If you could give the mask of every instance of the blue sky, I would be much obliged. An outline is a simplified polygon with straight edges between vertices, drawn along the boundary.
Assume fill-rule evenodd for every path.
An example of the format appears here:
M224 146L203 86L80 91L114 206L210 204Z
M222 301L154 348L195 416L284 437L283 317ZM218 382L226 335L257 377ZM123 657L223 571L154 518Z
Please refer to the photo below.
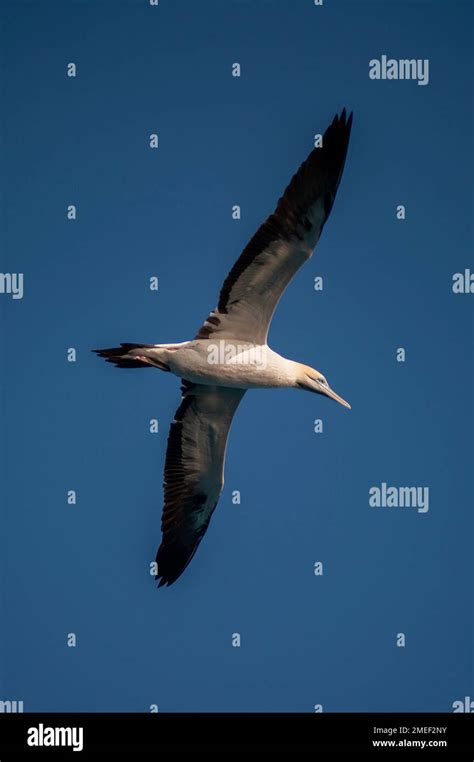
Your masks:
M2 4L2 272L24 272L24 299L0 295L2 357L2 675L0 699L24 700L25 711L148 711L152 703L162 711L312 711L316 703L328 711L451 711L452 702L472 693L472 295L452 293L452 276L472 264L472 11L470 3L418 2L269 1L131 2L41 2ZM96 358L89 349L125 341L162 342L190 339L215 303L224 276L312 147L313 139L343 106L354 111L354 125L343 181L316 253L285 293L271 326L270 345L280 353L318 368L353 407L352 412L316 395L282 389L247 393L235 418L228 450L225 489L207 534L189 569L172 588L157 590L147 570L160 540L162 473L168 427L179 401L179 380L158 372L119 371ZM368 490L381 484L430 487L430 510L369 508ZM430 60L430 82L369 80L369 61L382 55ZM159 133L159 150L149 149L149 134ZM65 76L68 62L78 65L75 79ZM77 206L77 220L66 219L67 205ZM147 288L151 276L159 276L159 292ZM159 434L149 434L150 418L159 420ZM233 204L242 206L241 220L230 217ZM395 219L398 204L406 206L406 220ZM314 277L324 277L324 290L314 292ZM241 78L231 77L232 63L241 63ZM77 362L67 363L67 348L76 348ZM324 433L314 434L314 419L323 419ZM77 505L67 505L66 494L77 490ZM405 648L396 647L397 632L406 634ZM67 633L76 633L76 648L67 647ZM232 633L241 634L241 648L232 648ZM324 575L313 575L316 561L323 561ZM395 360L400 346L407 352L404 364ZM232 504L232 491L240 490L241 505Z

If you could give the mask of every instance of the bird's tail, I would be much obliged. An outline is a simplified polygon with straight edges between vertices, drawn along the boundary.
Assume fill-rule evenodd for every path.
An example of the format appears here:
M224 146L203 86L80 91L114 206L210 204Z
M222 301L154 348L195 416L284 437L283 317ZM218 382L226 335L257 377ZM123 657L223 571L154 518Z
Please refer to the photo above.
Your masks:
M92 350L108 362L112 363L121 368L138 368L157 367L163 370L170 371L165 363L159 362L155 357L151 358L146 355L151 354L147 351L157 345L150 344L122 343L120 347L104 349L96 349Z

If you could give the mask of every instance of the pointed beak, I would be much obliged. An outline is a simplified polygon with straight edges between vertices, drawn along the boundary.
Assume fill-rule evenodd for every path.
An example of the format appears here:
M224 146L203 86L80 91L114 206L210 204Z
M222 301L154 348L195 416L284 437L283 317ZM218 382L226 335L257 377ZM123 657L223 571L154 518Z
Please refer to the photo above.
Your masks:
M351 405L326 384L321 383L318 379L306 374L305 378L300 380L297 385L306 390L316 393L322 394L331 398L351 410Z
M321 387L321 391L327 396L333 399L349 409L351 409L351 405L329 387Z

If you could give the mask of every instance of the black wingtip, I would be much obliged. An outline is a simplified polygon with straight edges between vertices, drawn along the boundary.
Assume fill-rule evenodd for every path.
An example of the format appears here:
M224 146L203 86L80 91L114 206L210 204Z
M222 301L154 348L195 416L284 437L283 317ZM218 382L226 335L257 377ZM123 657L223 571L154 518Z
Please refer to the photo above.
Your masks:
M340 123L343 126L350 128L352 124L353 116L353 110L349 114L344 106L340 114L336 113L333 120L332 125L336 125Z
M121 343L120 347L116 347L100 349L96 349L90 350L104 359L109 363L113 364L117 367L122 368L137 368L152 367L151 365L138 359L135 359L127 354L129 350L144 347L149 347L154 345L147 345L132 343Z
M325 132L324 137L329 139L333 145L339 145L339 151L343 153L345 157L350 137L353 118L353 112L348 113L344 106L340 114L336 114L332 122Z
M158 562L158 572L155 577L155 581L158 582L158 588L172 585L181 575L185 567L182 563L179 566L166 568L166 567L162 560ZM163 559L163 550L160 554Z
M177 579L180 575L177 576L173 578L168 578L164 575L160 576L159 573L156 577L155 575L155 581L159 583L158 584L157 587L160 588L166 586L171 586Z
M201 540L197 540L191 547L178 543L173 543L169 544L162 542L158 550L156 558L157 566L157 574L154 579L159 582L158 587L169 586L178 580L192 559Z

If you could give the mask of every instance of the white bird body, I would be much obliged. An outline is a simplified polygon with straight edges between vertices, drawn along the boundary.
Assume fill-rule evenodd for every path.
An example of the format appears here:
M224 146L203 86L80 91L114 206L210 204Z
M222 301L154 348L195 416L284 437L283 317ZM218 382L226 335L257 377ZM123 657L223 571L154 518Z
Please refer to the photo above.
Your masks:
M161 522L163 537L157 555L157 576L161 585L170 585L180 576L191 560L207 528L223 487L225 452L232 419L247 389L290 387L303 389L332 398L347 407L351 406L332 390L322 373L309 366L284 358L268 347L267 338L272 317L281 296L297 271L311 257L331 210L343 171L351 130L352 114L347 120L345 109L325 131L321 147L315 148L293 177L273 212L257 230L230 271L221 289L217 307L208 315L193 340L174 344L127 344L95 351L109 362L123 368L155 367L179 376L182 380L182 399L170 428L164 470L164 505Z
M298 363L285 358L270 349L267 344L261 345L235 340L225 339L209 340L194 340L177 344L162 344L146 350L136 350L138 356L151 364L165 365L174 374L192 383L221 386L244 389L261 388L296 387L302 366ZM133 350L129 353L134 357Z

